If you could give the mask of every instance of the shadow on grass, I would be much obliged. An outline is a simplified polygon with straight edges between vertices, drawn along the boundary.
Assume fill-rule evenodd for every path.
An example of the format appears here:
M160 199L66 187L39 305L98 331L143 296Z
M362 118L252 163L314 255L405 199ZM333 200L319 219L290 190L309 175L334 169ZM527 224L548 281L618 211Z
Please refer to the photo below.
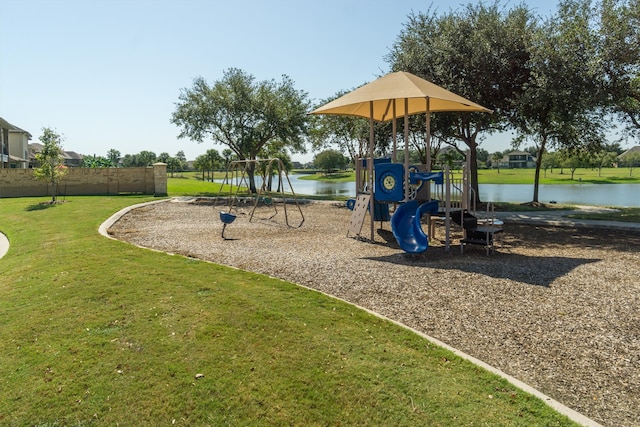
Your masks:
M63 203L64 203L64 201L60 201L54 202L48 201L46 202L42 202L27 206L25 209L27 211L38 211L47 209L55 207Z

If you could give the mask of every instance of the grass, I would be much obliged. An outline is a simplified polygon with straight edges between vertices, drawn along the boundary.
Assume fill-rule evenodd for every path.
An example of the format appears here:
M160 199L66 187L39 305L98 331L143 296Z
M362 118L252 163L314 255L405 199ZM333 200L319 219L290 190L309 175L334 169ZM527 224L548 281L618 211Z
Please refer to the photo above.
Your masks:
M173 256L106 239L97 233L98 224L122 207L152 199L141 196L113 197L68 197L65 204L47 206L44 198L3 199L0 203L0 230L9 237L11 248L0 262L0 376L0 424L52 426L125 425L247 425L575 425L537 399L406 330L342 302L283 281L178 256Z
M636 172L636 176L629 177L629 170L626 168L603 168L602 171L581 168L576 170L572 179L570 170L565 168L564 170L558 169L549 170L540 172L540 184L569 184L586 183L601 184L624 183L633 184L640 183L640 173ZM498 174L498 169L478 169L478 179L480 184L534 184L535 169L500 169Z

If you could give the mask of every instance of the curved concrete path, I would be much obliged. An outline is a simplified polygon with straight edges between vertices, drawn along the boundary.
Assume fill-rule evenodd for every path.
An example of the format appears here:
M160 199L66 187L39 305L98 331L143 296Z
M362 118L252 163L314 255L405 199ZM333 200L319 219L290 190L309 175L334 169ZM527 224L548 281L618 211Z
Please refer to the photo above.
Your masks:
M585 427L602 427L602 425L578 412L564 405L525 383L478 359L459 350L454 348L439 340L394 320L381 315L368 309L353 303L302 285L297 285L346 303L365 311L375 316L393 323L414 333L428 340L432 343L448 350L460 357L484 369L503 378L516 387L538 398L558 412L566 416L573 421ZM117 212L100 225L99 229L99 233L110 239L117 240L109 235L108 230L114 224L125 214L133 209L151 204L171 201L171 199L162 199L164 200L155 201L129 206ZM205 263L210 261L201 260Z

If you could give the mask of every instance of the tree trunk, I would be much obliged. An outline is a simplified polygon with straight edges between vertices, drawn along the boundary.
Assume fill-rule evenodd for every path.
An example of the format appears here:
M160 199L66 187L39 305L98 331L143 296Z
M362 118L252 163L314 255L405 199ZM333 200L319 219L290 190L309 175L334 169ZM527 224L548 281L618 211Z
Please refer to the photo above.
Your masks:
M466 142L469 148L470 148L469 153L470 158L469 161L470 174L471 182L471 186L474 192L475 196L475 202L478 206L481 202L479 194L478 172L477 163L477 144L474 140Z
M532 202L539 203L539 186L540 172L542 160L542 155L544 154L546 142L546 139L543 139L537 152L536 164L536 168L534 180L534 189L533 198Z
M52 184L52 204L54 204L56 203L57 189L57 185L55 181L54 181L50 184Z
M246 168L249 181L250 191L253 194L257 193L257 191L255 183L255 164L253 163L248 163Z

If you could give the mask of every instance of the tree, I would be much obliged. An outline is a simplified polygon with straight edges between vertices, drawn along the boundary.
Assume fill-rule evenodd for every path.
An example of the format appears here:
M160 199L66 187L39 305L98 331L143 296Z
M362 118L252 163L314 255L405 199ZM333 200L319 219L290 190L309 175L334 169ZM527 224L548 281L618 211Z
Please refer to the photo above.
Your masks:
M228 163L222 157L217 150L213 149L209 149L206 153L197 157L194 163L194 167L198 170L202 171L202 176L203 182L205 179L205 170L207 173L207 179L212 179L212 172L216 169L220 168L225 163L225 170Z
M169 160L171 157L167 152L163 152L159 154L156 160L159 162L166 163L168 164Z
M61 145L62 141L62 137L50 128L42 128L43 134L39 138L43 145L42 151L36 154L36 159L40 165L34 172L35 179L46 181L51 187L52 198L51 203L57 203L58 184L67 171L62 156L63 151Z
M546 173L547 169L551 169L551 173L553 173L553 168L556 168L560 166L561 160L558 152L545 152L541 162L541 166L544 170L545 176L546 178Z
M179 170L183 170L187 169L187 159L183 150L181 150L176 153L175 157L178 162L179 162L180 166L179 165Z
M153 152L144 150L137 154L138 164L140 166L150 166L154 163L156 162L157 158L156 154Z
M202 179L204 182L205 178L205 171L207 170L206 157L205 155L200 155L198 156L197 156L193 163L193 168L198 171L202 172Z
M487 163L489 160L489 152L486 150L478 147L477 152L477 160L480 164L484 164L486 168Z
M82 160L82 167L91 168L107 168L113 166L111 160L105 157L101 156L94 155L92 156L84 156Z
M332 172L336 170L341 170L345 168L349 160L340 152L336 150L330 149L321 152L316 155L314 159L314 163L317 168L324 170L327 174Z
M494 152L491 156L492 163L492 167L493 167L497 168L498 174L500 173L500 162L501 162L503 157L504 157L502 152Z
M181 128L179 138L189 138L200 143L210 137L214 142L228 147L242 160L255 160L264 146L276 140L284 143L291 151L304 152L305 138L308 132L308 113L310 106L306 92L295 90L293 81L285 74L279 83L273 80L257 82L253 76L233 67L225 71L222 79L210 85L201 77L195 78L192 89L182 89L171 121ZM251 192L256 192L253 168L249 167L248 174Z
M175 172L180 171L181 169L181 164L180 160L174 157L169 157L166 163L167 163L167 168L171 175L171 177L173 177Z
M601 2L599 31L600 53L600 59L606 92L611 110L624 120L628 126L627 130L631 133L640 133L640 0L605 0Z
M589 163L589 159L590 153L584 149L579 149L573 150L568 150L562 155L564 167L565 166L570 169L571 173L571 180L574 180L574 175L577 169L583 167L588 167Z
M222 151L222 157L224 158L224 162L225 170L228 169L229 163L237 159L235 153L234 155L233 151L227 148Z
M603 167L611 167L616 160L618 153L614 150L609 147L603 147L602 149L594 152L590 154L590 162L591 166L598 169L598 176L601 177L601 171Z
M629 176L632 177L633 169L640 166L640 152L633 152L628 154L623 157L623 164L627 167L629 168Z
M134 167L138 166L138 156L136 155L126 154L122 159L122 166L125 167Z
M494 114L478 113L434 113L432 120L432 132L439 132L444 140L464 142L469 149L471 171L471 183L478 198L477 149L482 140L481 134L504 130L514 114L514 102L521 94L525 83L529 78L529 70L526 66L529 56L527 48L532 30L533 16L525 6L518 6L503 13L496 2L489 6L483 4L469 5L458 12L451 12L440 17L430 12L409 15L409 21L392 47L392 51L387 58L394 70L405 70L438 84L453 92L494 110Z
M454 148L450 147L446 147L449 149L443 149L437 156L436 160L439 164L441 168L444 168L444 165L447 165L450 169L454 169L456 164L460 165L464 160L464 156L458 151Z
M113 167L117 167L121 156L121 152L115 149L109 149L107 153L107 157L110 161Z
M558 15L547 21L536 30L530 49L530 59L528 65L531 70L531 75L525 86L525 90L518 100L517 114L513 121L519 135L519 142L531 137L536 147L536 167L532 203L538 203L540 172L543 157L549 147L554 146L567 150L576 150L580 147L587 147L588 152L603 141L603 123L600 115L593 114L600 101L598 88L600 84L594 62L596 44L590 26L590 20L593 13L588 0L583 2L567 0L560 3Z

